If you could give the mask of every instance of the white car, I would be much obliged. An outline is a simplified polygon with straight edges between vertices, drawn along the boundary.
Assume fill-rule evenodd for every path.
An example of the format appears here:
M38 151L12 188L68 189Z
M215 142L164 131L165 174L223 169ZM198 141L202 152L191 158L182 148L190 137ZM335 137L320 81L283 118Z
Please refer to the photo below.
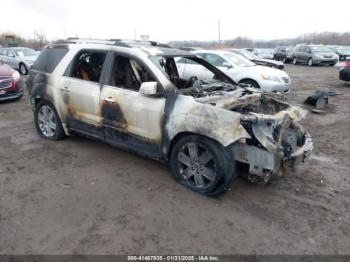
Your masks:
M44 138L51 140L58 140L73 134L79 134L136 152L143 155L168 163L176 180L185 186L197 192L207 195L217 195L229 189L240 170L253 182L266 183L274 177L282 174L286 167L292 167L304 160L311 153L313 146L311 137L298 123L307 114L306 110L279 100L275 94L259 92L252 88L237 86L233 80L213 65L191 53L153 42L142 42L138 41L79 39L72 39L62 40L45 48L29 72L27 84L34 113L34 124L39 134ZM180 78L175 62L176 58L190 61L215 75L214 79L200 81L192 76L189 80Z
M239 55L228 51L199 51L193 52L198 56L204 59L221 70L237 83L244 83L263 91L274 92L280 92L285 93L289 91L291 80L287 73L281 70L258 65ZM203 80L212 78L213 74L209 71L203 70L203 67L197 65L183 58L184 59L177 60L177 64L180 76L187 79L191 77L195 76Z

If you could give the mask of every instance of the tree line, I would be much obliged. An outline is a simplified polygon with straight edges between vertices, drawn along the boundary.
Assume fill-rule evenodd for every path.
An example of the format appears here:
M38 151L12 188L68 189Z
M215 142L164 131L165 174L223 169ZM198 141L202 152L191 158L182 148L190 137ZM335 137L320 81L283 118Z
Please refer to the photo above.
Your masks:
M294 38L285 39L263 40L255 40L245 37L238 36L238 37L229 40L215 41L171 41L167 44L177 48L182 47L199 47L211 49L212 48L227 48L231 47L240 48L274 48L277 46L294 46L298 44L303 43L331 45L339 45L350 46L350 32L343 33L331 32L323 32L319 33L312 33L304 34Z

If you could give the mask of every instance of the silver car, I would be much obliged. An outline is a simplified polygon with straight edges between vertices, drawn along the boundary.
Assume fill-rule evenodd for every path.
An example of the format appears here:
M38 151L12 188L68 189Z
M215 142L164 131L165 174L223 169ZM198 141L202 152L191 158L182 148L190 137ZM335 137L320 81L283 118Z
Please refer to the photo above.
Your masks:
M320 45L297 45L293 53L293 64L295 65L301 63L307 64L307 65L311 66L315 65L328 64L329 66L333 66L338 62L339 56L334 52L326 46Z
M9 65L13 68L19 71L22 75L26 75L38 56L38 53L34 50L29 48L21 47L12 47L8 48L2 48L0 51L0 60Z

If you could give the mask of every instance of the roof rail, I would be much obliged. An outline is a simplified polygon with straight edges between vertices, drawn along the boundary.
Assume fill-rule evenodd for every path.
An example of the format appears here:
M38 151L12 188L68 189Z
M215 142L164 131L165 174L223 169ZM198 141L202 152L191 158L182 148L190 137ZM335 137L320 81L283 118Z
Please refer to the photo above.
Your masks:
M133 40L121 39L100 39L84 38L70 37L68 38L55 41L55 43L69 43L74 44L81 43L102 44L119 46L124 47L140 46L145 45L155 46L160 47L167 48L171 48L171 46L154 41Z

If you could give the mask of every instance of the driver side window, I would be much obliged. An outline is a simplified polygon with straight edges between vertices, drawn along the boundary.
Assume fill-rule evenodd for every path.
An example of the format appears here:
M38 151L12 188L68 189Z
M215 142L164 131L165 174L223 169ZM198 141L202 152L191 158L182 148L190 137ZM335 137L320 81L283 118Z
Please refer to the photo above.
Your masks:
M140 86L144 82L152 82L156 81L143 65L138 62L134 59L119 55L117 55L114 60L112 72L111 85L117 87L135 91L139 91Z

